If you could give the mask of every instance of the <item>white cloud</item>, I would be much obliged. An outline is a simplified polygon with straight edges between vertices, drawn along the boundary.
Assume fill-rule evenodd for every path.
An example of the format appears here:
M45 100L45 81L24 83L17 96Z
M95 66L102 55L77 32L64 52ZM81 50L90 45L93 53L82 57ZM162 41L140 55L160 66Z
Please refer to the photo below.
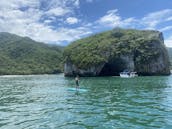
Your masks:
M108 11L106 15L102 17L97 21L98 23L103 25L107 25L111 27L119 26L121 21L121 17L119 16L118 16L117 12L118 12L117 8L116 10L112 10Z
M72 10L74 8L75 8L79 7L80 3L79 0L36 0L41 2L40 3L44 4L42 5L47 5L45 6L44 6L44 10L47 10L59 7L64 8L68 7L69 8Z
M79 22L79 20L77 18L73 17L69 17L66 19L66 23L71 24L75 24Z
M3 9L17 9L21 7L27 7L34 8L38 7L40 3L39 2L38 0L7 0L9 1L5 0L1 0L0 4L0 8Z
M54 21L49 19L48 20L44 20L44 23L47 24L52 23Z
M64 16L66 14L71 12L71 10L67 8L57 7L55 8L53 8L49 10L46 12L45 13L50 16L52 15L55 16Z
M156 29L156 26L161 23L165 21L165 19L167 19L172 16L172 9L166 9L164 10L159 11L151 13L150 13L141 19L141 24L142 24L146 27L152 29Z
M168 38L164 41L164 42L167 47L172 47L172 36Z
M38 41L58 43L60 44L62 41L66 41L70 42L77 39L82 38L80 37L91 33L89 29L80 27L73 29L64 28L60 28L56 30L51 29L50 27L46 27L40 24L34 24L29 26L28 26L27 30L26 28L28 35L30 32L30 36L34 39ZM33 27L35 28L32 28Z
M169 17L165 20L168 21L172 21L172 15L171 17Z
M132 28L130 27L135 28L136 24L138 24L138 22L135 18L131 17L132 18L128 18L121 21L121 26L124 27L129 27Z
M167 26L165 27L160 29L160 31L164 32L165 31L172 30L172 26Z
M71 41L81 38L83 36L85 36L92 33L88 28L82 27L77 27L79 28L71 29L63 28L59 29L58 33L59 32L62 36L63 35L64 38L62 39L67 41Z
M79 8L80 2L79 0L75 0L74 3L74 4L77 8L78 6Z
M132 25L137 21L133 18L131 18L123 19L119 16L117 12L119 11L116 9L114 10L112 10L108 11L106 15L100 18L97 22L101 25L112 27L127 27Z
M125 19L120 16L117 9L113 10L111 10L106 13L107 14L98 19L97 23L98 23L107 27L127 27L134 28L151 29L158 29L158 25L172 20L172 9L167 9L155 12L150 13L148 14L144 17L140 19L132 18L134 17L125 18ZM169 26L161 29L159 30L163 31L169 30L172 28Z
M55 0L43 1L48 3L46 5L42 10L40 5L42 1L38 0L6 0L1 0L0 9L0 31L3 32L8 32L17 34L23 36L27 36L37 41L46 42L48 43L53 42L59 43L62 41L66 41L70 42L79 38L83 36L91 33L90 29L87 28L89 27L81 27L70 29L72 28L59 27L54 28L54 26L50 24L53 22L60 21L63 23L62 19L67 16L71 14L74 14L74 8L77 8L79 5L79 0ZM67 21L68 21L69 24L73 24L78 22L79 21L77 18L73 17L69 17ZM62 17L63 18L58 18L58 17Z
M0 5L0 31L9 32L17 34L23 36L27 36L35 40L49 43L50 42L55 42L59 43L62 41L66 41L70 42L80 38L96 31L97 32L105 27L113 28L114 27L130 27L134 28L136 26L140 26L143 28L157 28L158 24L169 21L168 22L172 20L172 9L167 9L147 14L144 18L138 19L132 17L126 18L122 18L118 13L118 9L108 11L104 16L100 17L96 22L90 23L85 21L81 21L75 17L75 10L79 8L80 0L48 0L50 1L44 0L1 0ZM69 28L65 28L62 24L67 23L70 25L78 23L79 21L83 27ZM161 29L162 31L166 31L172 29L171 25ZM88 2L93 2L93 0L85 0Z

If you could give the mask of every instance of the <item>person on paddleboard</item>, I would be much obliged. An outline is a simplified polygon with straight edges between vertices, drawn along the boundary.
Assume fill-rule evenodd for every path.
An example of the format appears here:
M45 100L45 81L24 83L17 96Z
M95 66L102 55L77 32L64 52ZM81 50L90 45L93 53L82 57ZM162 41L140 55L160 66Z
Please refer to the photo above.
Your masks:
M78 90L79 86L79 78L78 74L75 78L76 87Z

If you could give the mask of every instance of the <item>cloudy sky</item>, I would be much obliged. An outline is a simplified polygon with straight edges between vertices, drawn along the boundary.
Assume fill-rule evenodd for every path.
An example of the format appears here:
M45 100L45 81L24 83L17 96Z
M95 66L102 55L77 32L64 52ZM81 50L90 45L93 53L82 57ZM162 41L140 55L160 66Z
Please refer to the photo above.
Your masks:
M68 44L77 39L96 33L111 29L115 27L129 28L140 29L155 29L163 32L165 40L165 45L172 47L172 0L0 0L0 32L8 32L16 34L22 36L27 36L37 41L48 43L53 43L57 44L64 45Z

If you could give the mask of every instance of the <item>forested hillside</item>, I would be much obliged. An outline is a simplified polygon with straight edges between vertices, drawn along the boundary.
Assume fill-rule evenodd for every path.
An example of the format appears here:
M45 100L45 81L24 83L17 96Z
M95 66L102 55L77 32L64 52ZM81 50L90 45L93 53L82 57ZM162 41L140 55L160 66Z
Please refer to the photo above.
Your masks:
M27 37L21 37L13 34L2 32L0 34L0 75L9 74L46 74L57 73L62 71L62 56L63 48L59 46L50 46L46 44L37 42Z

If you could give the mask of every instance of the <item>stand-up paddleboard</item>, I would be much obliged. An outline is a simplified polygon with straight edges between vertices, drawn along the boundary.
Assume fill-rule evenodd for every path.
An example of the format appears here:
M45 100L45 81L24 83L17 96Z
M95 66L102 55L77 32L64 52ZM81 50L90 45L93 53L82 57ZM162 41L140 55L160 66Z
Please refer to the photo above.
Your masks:
M76 91L81 92L87 92L87 90L85 89L77 88L79 89L73 88L69 88L66 90L71 91L73 91L78 92Z

